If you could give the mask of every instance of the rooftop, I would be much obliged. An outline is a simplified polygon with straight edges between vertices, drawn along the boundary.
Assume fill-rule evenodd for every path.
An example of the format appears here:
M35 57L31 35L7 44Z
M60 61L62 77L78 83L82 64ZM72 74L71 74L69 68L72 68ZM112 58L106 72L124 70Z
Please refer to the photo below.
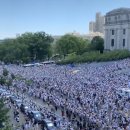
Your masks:
M115 9L107 13L106 15L112 15L119 14L130 13L130 8L117 8L119 9Z

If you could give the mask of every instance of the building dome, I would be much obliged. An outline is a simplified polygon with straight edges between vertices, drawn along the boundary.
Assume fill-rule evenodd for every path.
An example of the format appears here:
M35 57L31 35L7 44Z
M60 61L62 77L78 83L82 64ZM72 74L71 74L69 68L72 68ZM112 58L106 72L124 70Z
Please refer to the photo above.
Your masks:
M119 9L115 9L107 13L106 16L112 15L123 14L130 14L130 8L117 8Z

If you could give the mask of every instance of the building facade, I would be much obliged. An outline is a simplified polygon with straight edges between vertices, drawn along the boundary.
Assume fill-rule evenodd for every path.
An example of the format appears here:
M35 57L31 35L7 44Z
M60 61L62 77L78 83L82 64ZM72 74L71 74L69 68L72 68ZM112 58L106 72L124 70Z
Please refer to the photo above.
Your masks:
M90 23L89 21L89 33L91 33L95 32L95 22L91 21Z
M97 32L104 33L104 22L105 24L104 15L103 17L99 11L97 14L96 12L96 17L95 22L93 21L92 20L89 24L89 33Z
M103 17L99 11L97 14L96 12L96 17L95 28L95 32L105 33L103 32L104 30L104 22L105 24L104 15Z
M130 8L117 8L119 9L115 9L107 13L105 17L105 37L104 41L105 39L105 44L104 46L105 50L111 50L122 49L126 49L130 50Z

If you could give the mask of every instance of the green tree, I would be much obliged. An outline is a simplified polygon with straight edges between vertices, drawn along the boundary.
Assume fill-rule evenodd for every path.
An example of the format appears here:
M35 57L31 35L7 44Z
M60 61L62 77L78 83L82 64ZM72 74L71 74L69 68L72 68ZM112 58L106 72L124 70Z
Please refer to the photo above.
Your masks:
M80 38L78 38L79 44L76 45L76 50L78 51L76 51L79 56L80 53L80 55L84 53L85 52L89 51L89 49L90 41L86 39L86 40L82 38L78 37Z
M57 47L55 47L57 51L57 53L64 56L64 57L68 54L72 53L76 52L74 53L78 54L82 53L84 49L85 49L87 44L86 45L87 42L83 39L79 37L77 37L73 35L65 34L67 35L62 36L58 41L57 39L56 46Z
M51 49L51 43L53 42L53 38L49 35L44 32L37 32L35 33L25 33L18 37L14 39L7 39L3 40L1 44L0 45L0 60L5 62L6 63L25 63L29 62L33 60L38 60L38 61L46 59L51 57L52 54Z
M49 35L44 32L38 32L34 33L25 33L21 35L21 36L17 38L18 42L24 44L28 45L28 49L30 53L31 60L42 60L46 58L49 58L51 55L51 43L53 42L53 38Z
M28 47L27 45L18 43L18 41L10 39L9 41L9 39L7 40L5 39L1 45L0 43L0 60L5 62L6 63L14 63L19 62L21 61L26 62L28 61L28 57L30 56L28 51Z
M99 37L101 36L96 36L92 39L91 44L91 49L93 50L97 50L101 52L99 53L103 53L104 47L104 42L103 38Z

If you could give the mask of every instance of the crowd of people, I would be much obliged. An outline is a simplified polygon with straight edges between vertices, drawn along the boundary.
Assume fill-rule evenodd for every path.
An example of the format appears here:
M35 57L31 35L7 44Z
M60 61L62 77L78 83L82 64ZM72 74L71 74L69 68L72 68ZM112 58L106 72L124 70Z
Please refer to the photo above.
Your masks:
M61 115L66 119L71 122L71 125L78 130L101 130L105 129L112 130L130 130L130 120L129 116L130 102L128 97L122 97L117 94L118 88L128 88L129 77L129 73L122 73L126 71L124 70L129 70L130 66L130 59L126 59L124 60L116 61L105 63L80 64L73 67L69 65L65 65L59 66L54 64L52 65L47 65L31 67L26 68L22 66L11 65L3 66L11 73L12 73L18 77L13 82L13 86L19 88L22 92L26 93L31 96L38 98L44 102L53 105L56 111L61 109ZM64 125L68 125L67 123ZM1 68L2 71L2 65Z
M9 124L7 125L11 126L12 130L40 130L37 128L40 128L37 123L33 123L35 122L29 118L25 115L22 114L19 107L18 108L17 104L11 102L10 98L8 98L7 99L6 94L0 94L0 98L3 98L4 100L5 107L9 109L9 113L8 113L10 117ZM22 101L32 105L33 109L34 107L36 108L31 110L33 110L37 109L34 105L36 104L32 103L34 102L26 98L26 99ZM19 97L20 100L21 96L19 94L21 93L17 93L17 94L12 91L13 92L9 92L16 95ZM4 87L2 86L0 86L0 87L5 89L5 85ZM39 129L41 130L43 128Z

